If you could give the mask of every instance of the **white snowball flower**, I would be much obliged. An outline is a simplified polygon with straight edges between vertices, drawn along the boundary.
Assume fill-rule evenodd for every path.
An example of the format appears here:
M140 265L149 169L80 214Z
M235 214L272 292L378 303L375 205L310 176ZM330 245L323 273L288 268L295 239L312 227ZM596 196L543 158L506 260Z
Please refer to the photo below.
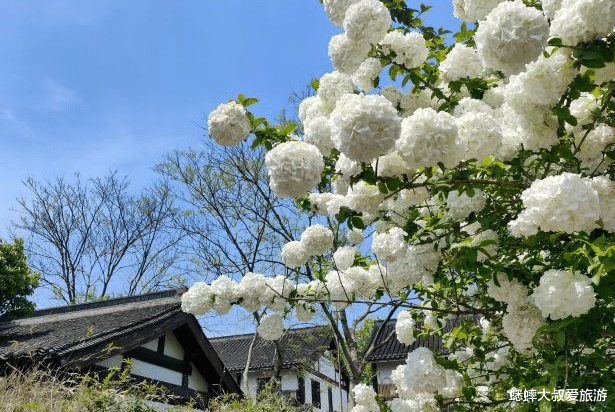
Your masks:
M551 24L550 37L557 37L562 39L563 44L571 46L575 46L579 43L605 37L612 33L615 26L615 2L612 0L562 0L560 9L555 14Z
M219 314L223 315L229 312L232 304L238 300L239 296L239 289L237 283L226 276L222 275L211 283L211 289L214 296L213 309Z
M329 295L328 298L334 306L336 306L339 310L345 308L353 300L354 296L353 296L356 291L355 286L351 279L344 275L344 273L340 271L330 271L325 277L325 285Z
M508 104L504 104L500 109L496 110L496 118L500 123L502 130L502 143L498 155L504 158L514 156L519 149L523 146L526 150L538 150L541 148L549 148L558 142L557 129L557 118L551 114L549 106L525 106L526 110L519 114L514 110Z
M241 300L240 305L247 311L252 312L258 309L261 305L262 301L261 302L262 295L267 287L267 283L265 277L261 274L257 274L249 272L244 275L239 283L237 290L237 295Z
M600 99L592 94L583 92L580 97L572 101L569 106L570 114L577 119L577 124L574 128L570 125L566 124L567 131L574 130L576 132L581 130L579 127L592 122L592 111L600 108Z
M258 333L264 340L273 341L277 340L281 338L284 332L283 319L281 314L277 313L271 313L273 314L268 314L262 317L259 325L257 328Z
M363 268L358 266L354 266L339 272L344 279L344 284L350 285L350 289L357 294L357 295L366 299L371 299L373 296L375 288L371 274Z
M384 199L384 195L379 190L377 186L368 184L363 181L359 181L351 187L345 197L345 205L349 208L358 212L369 215L374 215L377 211L379 206Z
M234 101L220 105L208 115L208 130L210 135L218 144L223 145L232 146L236 145L246 138L250 132L251 128L244 106Z
M530 303L526 303L519 306L509 307L508 312L503 318L503 333L510 341L517 352L528 354L533 351L532 339L539 327L545 323L539 308Z
M319 214L328 216L334 220L336 214L339 213L340 208L344 203L345 199L342 195L331 193L310 193L309 198L315 212Z
M423 283L428 284L433 283L433 276L440 262L440 252L436 251L433 244L426 244L422 245L411 245L407 248L405 253L387 266L387 279L390 287L398 290L403 287L417 283Z
M474 48L458 43L451 50L440 64L440 70L447 81L451 81L458 80L462 78L471 78L480 77L483 71L483 68L481 60L477 52Z
M536 233L539 227L542 231L563 231L569 233L581 231L589 232L598 226L595 222L600 218L600 204L597 192L592 186L590 181L576 174L565 172L560 175L548 177L544 179L534 181L530 187L522 192L521 199L523 201L524 209L516 220L509 222L509 227L513 236L529 235Z
M551 20L554 18L556 12L560 9L562 2L562 0L542 0L542 8L546 17Z
M547 20L540 11L534 8L525 6L521 0L516 0L511 2L507 1L501 3L486 16L486 20L481 22L474 38L476 42L477 51L481 58L484 66L501 71L508 75L515 74L523 70L524 66L537 58L542 52L549 34L549 26Z
M392 104L384 97L377 95L365 95L347 94L339 99L335 108L330 117L331 137L336 147L350 159L360 162L369 162L377 157L390 151L393 147L400 134L401 126L401 120Z
M417 109L411 116L403 119L400 137L396 143L396 147L401 157L411 165L428 166L433 166L440 162L447 166L453 166L457 164L463 155L459 149L457 142L458 130L455 118L446 112L437 112L431 108Z
M408 235L405 231L398 227L394 227L386 233L378 233L373 235L372 242L372 250L381 261L386 262L393 262L399 258L402 258L406 252L408 246L403 237Z
M355 247L347 246L343 246L336 251L333 256L335 264L338 270L342 271L350 268L354 264L355 256L360 252Z
M372 165L377 172L377 175L383 177L392 177L397 176L414 171L407 162L402 159L398 152L395 151L388 154L380 156L377 160L377 165L375 160L372 163Z
M615 232L615 209L613 206L615 203L615 183L605 176L597 176L590 181L592 185L597 192L599 197L601 212L601 218L603 222L604 229L610 232Z
M281 252L285 265L289 268L293 268L300 267L306 264L310 256L303 244L299 241L292 241L286 243L283 247Z
M484 20L487 15L503 0L453 0L453 15L461 20L469 22Z
M333 24L337 26L342 27L345 15L349 7L354 3L358 2L360 0L324 0L323 3L325 11L329 19Z
M493 280L489 281L487 290L487 294L494 299L503 302L507 303L509 307L516 306L520 306L528 301L528 288L515 279L509 280L507 276L501 273L496 274L499 285L498 287Z
M334 193L342 195L346 194L350 185L350 178L361 173L362 169L361 164L349 158L342 152L336 162L335 173L333 184Z
M278 197L295 197L300 196L316 186L320 182L324 164L321 152L316 146L306 143L298 141L289 141L276 146L266 154L265 159L268 170L270 181L270 187Z
M347 11L343 23L343 27L347 36L355 41L366 44L376 44L385 36L392 22L389 10L379 0L362 0L351 5Z
M500 149L502 145L502 130L498 121L492 114L490 110L466 112L458 118L458 144L464 154L464 159L468 160L473 158L480 162L487 156L500 153Z
M370 44L358 42L349 38L344 34L339 34L332 37L329 43L328 50L330 58L334 67L341 73L352 75L366 58L371 48Z
M386 216L399 226L404 226L407 222L409 215L409 211L416 208L420 204L426 201L429 195L428 190L424 187L418 187L413 189L403 189L394 196L387 199L383 204L383 208L386 212Z
M303 301L299 301L295 306L295 309L296 317L299 321L304 322L308 322L312 319L313 315L313 310L312 306L308 304Z
M376 393L373 387L367 385L363 383L358 383L353 389L354 396L356 404L364 406L373 411L378 412L380 409L376 400Z
M356 245L361 243L362 242L364 238L362 230L357 228L353 228L352 230L348 232L347 237L348 241L352 244Z
M558 101L574 78L577 72L574 68L569 67L570 59L566 54L558 51L554 53L548 58L543 55L538 56L536 60L528 64L523 72L510 77L509 83L505 88L506 100L514 110L520 113L524 113L535 110L533 106L550 106Z
M326 228L319 224L315 224L305 229L301 236L301 243L309 255L319 255L327 253L333 246L334 235L330 229Z
M367 92L371 91L374 87L374 81L378 76L382 70L382 66L379 59L373 58L369 58L364 60L353 74L352 77L354 84L358 86L362 91Z
M335 108L337 100L344 95L353 92L354 86L350 75L335 71L333 72L324 74L319 81L319 86L317 91L317 95L321 100L324 105L324 108L327 114L331 112Z
M477 213L485 207L486 203L486 197L480 189L476 189L472 198L465 192L460 194L458 191L450 191L447 197L447 203L448 211L446 216L450 219L453 220L465 218L473 212Z
M329 156L331 151L335 147L331 139L331 130L328 118L329 117L321 116L306 118L303 124L304 132L304 141L317 147L323 156Z
M298 116L302 123L306 123L307 119L319 117L323 116L328 117L330 113L326 106L324 101L320 97L316 95L305 98L300 104L298 110Z
M261 301L269 308L274 311L283 311L285 308L287 299L289 298L291 293L296 288L289 279L282 275L279 275L274 277L267 277L266 280L267 285L262 294Z
M446 389L446 395L449 397L458 392L463 380L461 375L458 372L445 369L437 363L433 357L433 353L428 348L420 347L409 353L405 364L399 366L392 372L391 377L401 398L408 399L413 399L421 394L432 394L437 391L441 393Z
M197 282L181 296L182 303L181 307L184 312L190 313L196 315L206 314L212 307L213 293L210 285L203 282Z
M587 134L578 154L578 157L581 161L583 166L588 168L591 171L597 168L600 170L604 170L612 160L603 155L603 151L605 150L607 145L615 141L615 128L612 127L605 124L599 124ZM585 130L583 133L575 137L578 142L583 138Z
M403 311L398 314L395 326L396 335L399 342L405 345L411 345L416 339L414 336L415 322L411 315L410 311Z
M595 306L596 299L592 284L591 278L578 272L573 273L569 271L552 269L544 273L540 280L540 284L533 291L532 297L536 306L540 309L544 318L549 317L553 320L562 319L570 316L577 317L586 313Z
M424 38L420 33L414 32L404 33L397 31L387 32L380 44L382 51L386 54L394 53L392 60L396 63L410 69L420 66L427 58L428 52Z

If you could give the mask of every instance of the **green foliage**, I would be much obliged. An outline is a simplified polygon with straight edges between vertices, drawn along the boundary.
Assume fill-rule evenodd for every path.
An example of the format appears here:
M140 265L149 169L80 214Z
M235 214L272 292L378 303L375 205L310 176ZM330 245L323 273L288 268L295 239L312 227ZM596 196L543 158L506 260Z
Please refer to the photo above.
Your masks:
M0 239L0 316L4 315L8 317L17 317L25 315L34 310L34 304L26 298L33 293L39 282L39 275L31 271L27 264L24 249L23 239L15 239L13 244L3 243Z
M298 412L301 410L294 406L292 400L280 394L276 388L278 383L274 380L270 380L259 393L257 401L255 404L250 397L241 397L236 394L225 394L212 400L208 406L208 412Z
M169 395L165 389L151 384L135 382L129 378L129 367L121 371L117 368L112 368L107 375L101 381L95 376L53 372L49 370L34 369L26 372L14 370L7 375L0 377L0 412L25 412L29 411L48 412L153 412L160 409L154 403L163 404L173 400L173 396ZM184 407L170 407L169 411L186 412L195 410L188 404Z

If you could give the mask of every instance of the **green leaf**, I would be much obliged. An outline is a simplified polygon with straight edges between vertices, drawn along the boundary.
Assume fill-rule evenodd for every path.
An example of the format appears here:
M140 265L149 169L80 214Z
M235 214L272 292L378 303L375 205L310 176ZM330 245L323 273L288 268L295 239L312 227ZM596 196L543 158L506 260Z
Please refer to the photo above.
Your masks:
M562 40L559 38L555 37L548 40L548 45L553 46L561 46L562 44Z
M387 195L388 191L385 183L381 181L380 180L377 184L377 186L380 192Z
M246 98L242 103L244 107L247 107L253 104L258 102L258 99L254 98Z
M310 84L312 88L316 91L319 89L319 85L320 85L319 79L313 79Z
M350 220L351 224L352 222L353 227L360 229L364 229L365 227L363 220L358 216L353 216Z

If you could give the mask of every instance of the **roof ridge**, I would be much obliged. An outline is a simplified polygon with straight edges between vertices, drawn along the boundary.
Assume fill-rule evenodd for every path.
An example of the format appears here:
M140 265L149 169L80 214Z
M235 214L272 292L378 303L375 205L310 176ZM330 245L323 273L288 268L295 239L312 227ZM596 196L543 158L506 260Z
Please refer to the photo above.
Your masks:
M251 332L249 333L238 334L230 335L226 335L214 337L207 337L210 341L214 340L231 339L253 337L256 332ZM313 325L315 326L310 326L298 328L293 328L288 330L287 332L299 332L304 330L322 328L328 327L328 325Z
M152 292L139 295L134 295L98 301L65 306L61 306L48 308L37 310L28 315L19 319L24 319L50 315L67 313L113 306L122 304L146 301L180 296L188 290L188 288L184 286L178 288L169 290Z

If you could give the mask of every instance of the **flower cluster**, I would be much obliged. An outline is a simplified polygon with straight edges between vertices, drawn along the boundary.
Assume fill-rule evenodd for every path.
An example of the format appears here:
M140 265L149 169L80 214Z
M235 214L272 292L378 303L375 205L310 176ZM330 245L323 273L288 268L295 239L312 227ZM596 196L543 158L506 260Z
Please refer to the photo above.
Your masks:
M552 269L544 273L540 280L540 284L535 288L531 296L534 300L535 304L541 311L544 317L549 317L554 320L560 319L570 316L577 317L588 312L591 308L595 306L595 294L591 285L591 278L588 277L578 272L574 273L568 271Z
M424 61L429 53L424 39L420 33L412 32L404 34L398 31L392 31L385 35L380 44L382 51L387 54L393 54L392 61L409 69L420 66Z
M251 130L251 128L245 108L237 102L232 101L228 103L219 105L216 109L209 114L208 119L208 130L211 137L220 145L236 145L247 137Z
M510 222L509 226L513 235L518 236L527 236L537 233L538 229L545 231L564 231L569 233L583 231L589 232L598 226L596 222L600 219L601 213L600 203L598 194L588 179L583 178L579 175L566 172L560 175L548 177L534 182L529 189L524 190L521 196L524 205L524 209L516 220Z
M524 68L525 64L529 63L536 59L542 52L549 34L549 26L547 20L539 10L524 5L521 0L516 0L511 2L507 1L500 3L487 15L485 20L481 22L475 36L477 51L483 62L484 66L501 71L508 75L520 73Z
M283 332L283 316L308 321L316 310L327 310L340 337L350 329L344 318L349 304L366 304L368 313L377 305L398 311L395 326L396 340L407 345L416 344L416 316L423 316L423 332L440 336L457 371L442 367L427 348L417 348L391 376L399 397L385 405L392 411L437 411L439 402L453 402L461 409L512 410L518 405L502 402L498 389L527 378L545 385L570 373L580 382L595 382L597 365L585 350L591 344L602 357L612 357L601 339L614 333L614 325L592 325L590 336L570 338L561 328L578 328L586 317L606 313L611 317L612 294L607 291L615 229L614 139L613 108L615 2L611 0L545 0L539 3L519 0L453 0L454 14L463 21L476 22L475 30L462 28L453 47L446 45L443 37L423 25L421 13L410 12L404 3L373 0L323 0L329 19L344 31L330 39L328 51L334 70L313 83L317 94L303 100L299 107L302 138L280 135L280 126L256 125L255 144L266 147L270 186L278 197L297 197L296 205L309 214L310 225L297 240L286 243L281 250L286 275L246 273L239 283L222 276L210 284L197 283L182 297L182 308L190 313L227 312L234 303L252 312L263 306L274 313L263 317L257 332L265 338L278 339ZM232 102L210 114L210 134L222 144L236 144L250 132L244 107ZM379 411L376 392L366 385L354 385L355 412ZM540 362L541 355L553 360L553 377L527 368ZM355 362L359 371L365 359L352 353L345 362ZM385 72L394 83L380 88Z
M393 372L391 376L393 381L397 387L397 391L401 398L406 399L413 399L421 394L432 394L437 391L447 397L454 397L458 394L463 381L462 375L455 371L444 368L436 363L432 351L424 347L420 347L409 353L405 365L398 366Z
M278 340L282 336L284 332L283 317L278 313L272 313L262 317L259 325L257 329L258 334L265 340L272 341Z
M403 311L398 314L397 319L395 326L396 335L399 342L405 345L410 345L417 339L414 337L415 323L410 312L408 311Z
M316 146L306 143L298 141L291 141L280 144L267 153L265 161L268 168L270 180L270 186L277 196L282 197L295 197L303 194L316 186L320 181L322 172L324 165L321 153Z
M377 157L390 151L399 137L401 126L401 120L392 105L386 98L376 95L367 96L352 94L346 94L339 99L333 112L330 117L331 137L337 149L346 154L350 159L360 162L369 162Z

